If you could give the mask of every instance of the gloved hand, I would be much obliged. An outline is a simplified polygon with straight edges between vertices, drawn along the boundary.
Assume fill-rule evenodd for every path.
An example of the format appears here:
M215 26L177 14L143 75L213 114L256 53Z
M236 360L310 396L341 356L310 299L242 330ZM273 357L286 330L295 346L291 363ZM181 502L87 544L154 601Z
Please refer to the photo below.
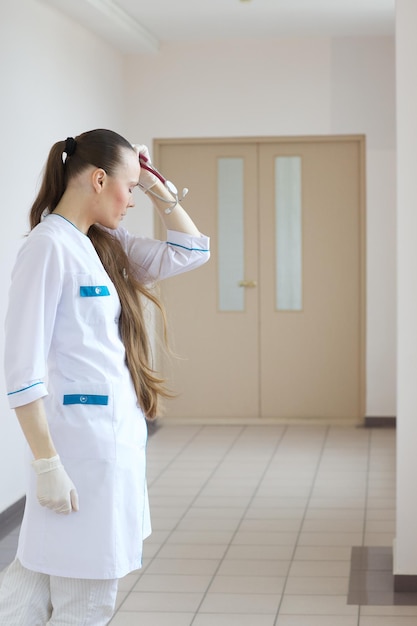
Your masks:
M58 455L48 459L39 459L32 462L33 467L38 476L37 489L37 496L40 504L58 513L66 514L79 510L78 499L78 495L75 487L65 470Z
M156 176L142 167L141 166L139 181L139 185L142 190L146 192L153 186L157 183L158 179ZM142 154L146 163L151 164L151 160L148 149L146 145L137 145L133 144L133 147L136 151L140 160Z

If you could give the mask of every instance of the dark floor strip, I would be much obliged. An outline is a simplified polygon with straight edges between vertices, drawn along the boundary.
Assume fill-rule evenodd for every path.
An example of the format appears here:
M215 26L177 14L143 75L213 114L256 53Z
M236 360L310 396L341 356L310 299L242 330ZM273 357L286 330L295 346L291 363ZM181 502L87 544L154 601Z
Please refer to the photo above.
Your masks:
M403 592L394 592L393 556L392 547L353 547L351 554L351 566L347 604L358 605L389 606L413 606L417 605L417 593Z

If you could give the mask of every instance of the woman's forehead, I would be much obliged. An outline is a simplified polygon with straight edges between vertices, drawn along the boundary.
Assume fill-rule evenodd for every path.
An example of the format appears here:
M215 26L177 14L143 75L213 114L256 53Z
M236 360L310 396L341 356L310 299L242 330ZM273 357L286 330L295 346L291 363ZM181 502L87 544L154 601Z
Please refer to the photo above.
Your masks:
M139 178L140 167L138 158L135 152L127 149L122 151L119 170L120 174L125 176L132 182L137 182Z

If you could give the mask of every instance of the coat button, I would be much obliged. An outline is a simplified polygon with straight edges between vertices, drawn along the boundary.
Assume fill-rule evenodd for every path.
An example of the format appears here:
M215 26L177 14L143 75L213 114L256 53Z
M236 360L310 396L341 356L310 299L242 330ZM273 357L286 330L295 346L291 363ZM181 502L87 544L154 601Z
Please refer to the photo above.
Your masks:
M80 396L80 402L82 403L86 403L88 399L87 396Z

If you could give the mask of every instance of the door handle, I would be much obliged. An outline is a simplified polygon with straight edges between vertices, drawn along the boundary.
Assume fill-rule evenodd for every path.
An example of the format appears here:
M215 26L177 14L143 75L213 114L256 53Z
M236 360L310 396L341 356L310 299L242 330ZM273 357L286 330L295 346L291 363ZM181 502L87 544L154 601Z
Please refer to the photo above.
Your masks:
M238 285L239 287L250 288L254 288L257 286L257 282L254 280L241 280L243 281L239 281Z

